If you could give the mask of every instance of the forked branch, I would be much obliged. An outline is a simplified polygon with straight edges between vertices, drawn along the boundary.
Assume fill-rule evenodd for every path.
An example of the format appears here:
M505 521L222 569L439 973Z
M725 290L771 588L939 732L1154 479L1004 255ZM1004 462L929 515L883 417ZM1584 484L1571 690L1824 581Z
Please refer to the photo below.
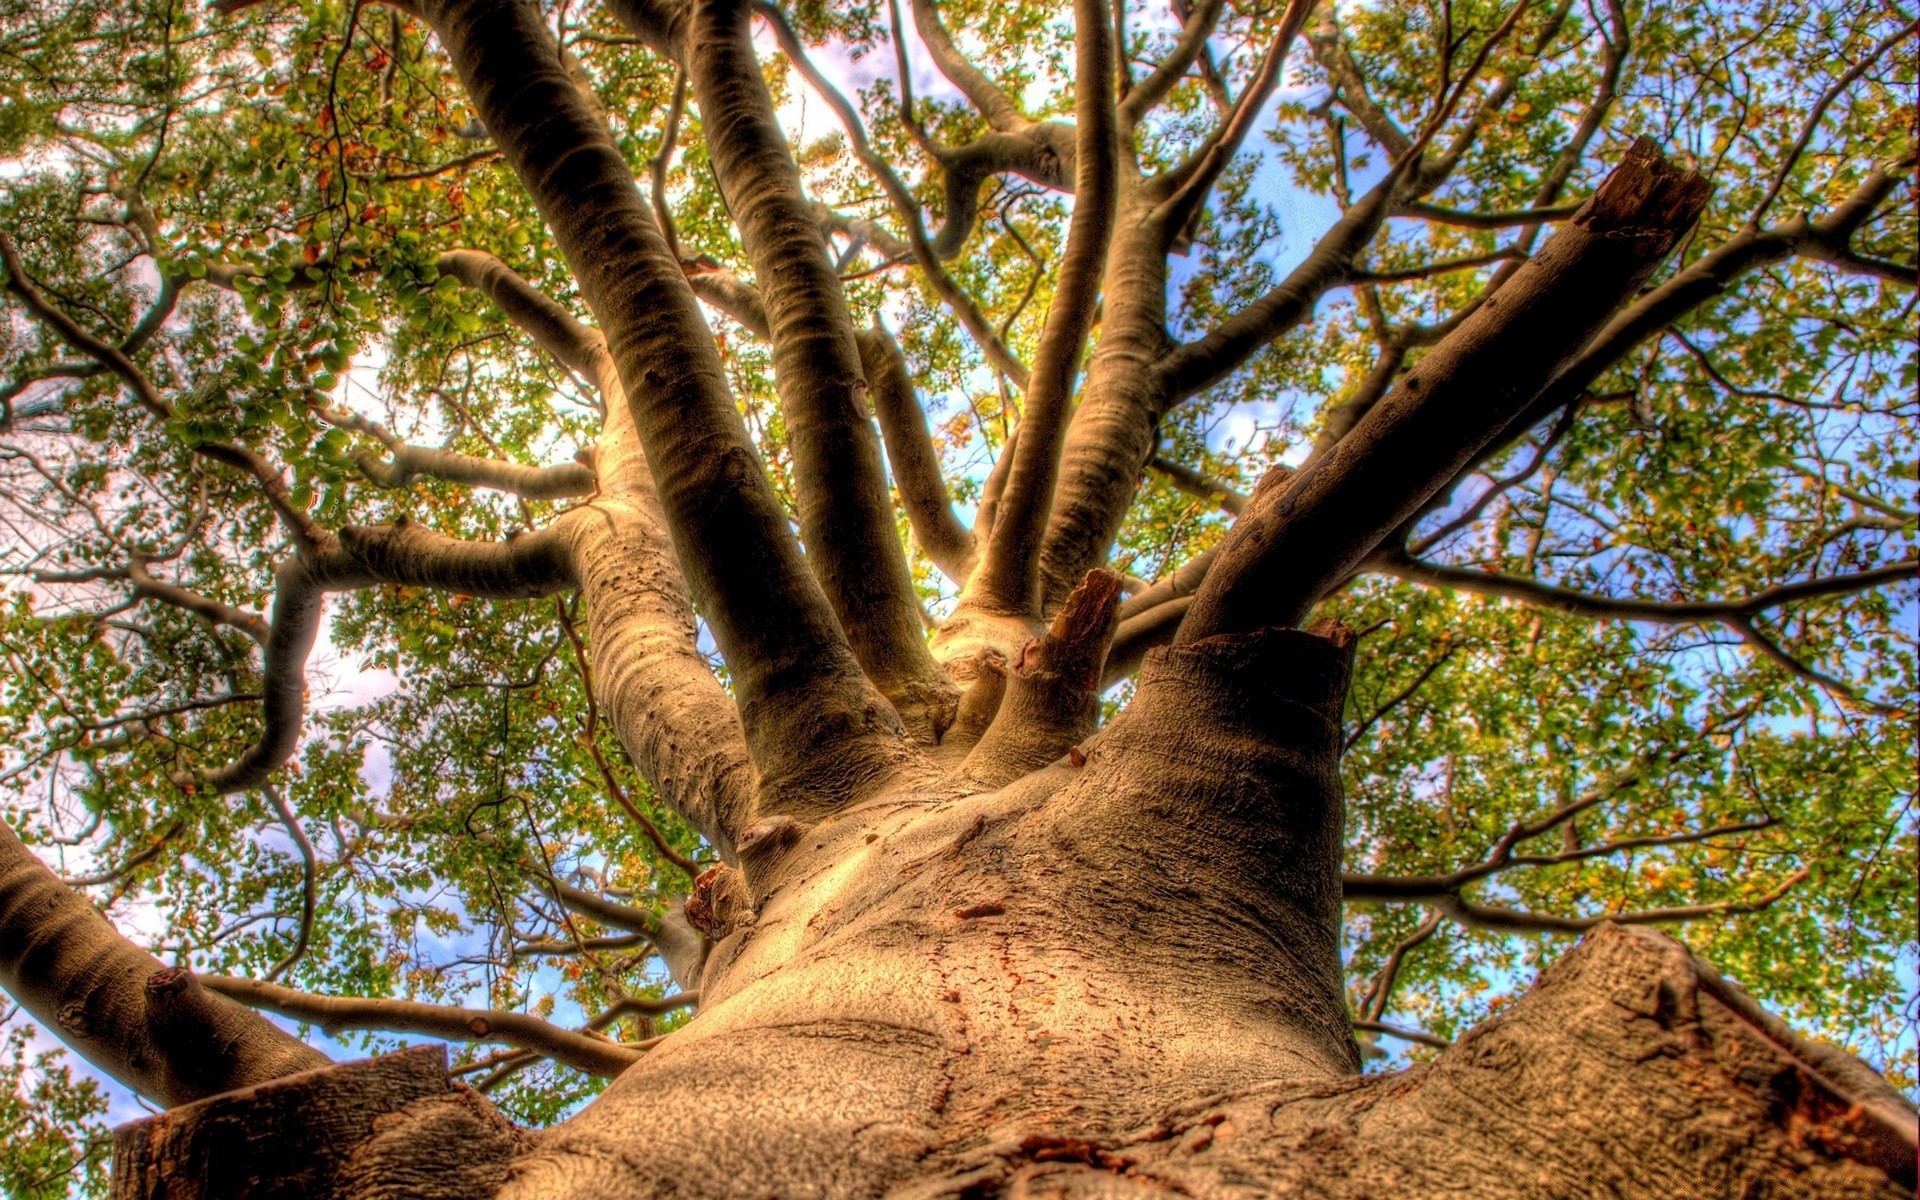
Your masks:
M1177 637L1183 644L1218 633L1297 623L1314 602L1353 571L1384 539L1462 469L1547 387L1626 296L1632 293L1698 217L1709 190L1704 179L1666 164L1650 142L1640 141L1574 221L1560 231L1497 293L1432 351L1319 462L1295 476L1272 504L1236 523Z

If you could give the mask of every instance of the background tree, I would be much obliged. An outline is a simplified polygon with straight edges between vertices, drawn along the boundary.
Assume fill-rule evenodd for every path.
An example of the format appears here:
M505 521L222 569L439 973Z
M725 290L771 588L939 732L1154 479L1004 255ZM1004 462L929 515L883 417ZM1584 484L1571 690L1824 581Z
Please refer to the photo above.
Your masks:
M525 1152L512 1194L995 1194L1032 1187L1224 1194L1252 1180L1340 1195L1537 1192L1532 1171L1628 1193L1900 1194L1913 1186L1912 1110L1824 1038L1914 1087L1915 366L1914 17L1901 7L1757 1L1682 12L1547 0L1422 4L755 5L738 0L110 5L10 2L0 11L7 361L0 379L0 519L7 521L0 987L119 1082L169 1106L327 1062L249 1010L281 1013L345 1058L425 1035L459 1042L456 1070L519 1123L546 1126L621 1081L532 1150L472 1106L356 1167L410 1160L482 1195ZM101 1101L28 1038L10 1010L0 1182L28 1196L99 1184ZM1673 943L1623 926L1664 925L1802 1031L1791 1033ZM1519 1002L1536 969L1610 918L1611 928ZM1365 1082L1363 1057L1430 1065Z

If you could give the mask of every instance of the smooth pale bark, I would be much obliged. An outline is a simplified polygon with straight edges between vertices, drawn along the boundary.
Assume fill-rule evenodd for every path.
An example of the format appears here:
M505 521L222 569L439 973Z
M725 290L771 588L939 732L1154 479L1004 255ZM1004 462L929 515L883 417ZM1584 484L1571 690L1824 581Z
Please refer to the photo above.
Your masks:
M1061 447L1067 428L1074 383L1099 301L1117 205L1117 157L1113 88L1114 54L1101 0L1075 0L1076 178L1075 201L1053 299L1041 334L1023 406L1018 443L1006 452L1012 455L999 515L965 590L967 602L993 612L1041 616L1042 593L1037 570L1059 475Z
M566 69L539 12L514 0L474 0L423 6L487 128L541 211L607 339L683 572L729 667L747 739L760 773L758 802L770 811L814 812L845 803L914 762L893 708L866 679L791 533L731 395L717 350L686 279L613 139Z
M819 580L865 676L888 697L915 738L931 744L951 722L958 695L926 650L911 579L892 519L879 445L865 402L866 373L837 274L778 119L751 41L752 5L746 0L695 0L686 7L678 32L687 73L700 107L713 169L752 263L772 342L775 389L786 421L806 562Z

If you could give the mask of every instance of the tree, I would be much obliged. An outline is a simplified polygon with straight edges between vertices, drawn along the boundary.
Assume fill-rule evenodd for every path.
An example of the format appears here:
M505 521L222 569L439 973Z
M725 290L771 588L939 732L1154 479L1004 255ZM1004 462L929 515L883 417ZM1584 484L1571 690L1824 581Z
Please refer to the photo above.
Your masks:
M218 1096L120 1145L126 1185L161 1195L169 1171L326 1172L342 1195L1301 1194L1911 1195L1916 1119L1902 1093L1850 1055L1775 1019L1712 966L1913 1086L1895 1015L1914 917L1914 21L1902 10L1767 2L1686 13L1564 3L937 5L825 7L719 0L113 5L6 7L5 430L7 828L0 828L0 987L105 1073L169 1107ZM347 1067L254 1010L388 1049L400 1033L459 1041L463 1092L418 1053ZM47 1195L97 1167L98 1147L43 1126L0 1176ZM99 1101L46 1060L15 1106L89 1118ZM360 696L320 705L326 657L358 659ZM268 1153L238 1154L207 1114L236 1113ZM1383 1037L1414 1066L1361 1075ZM1586 933L1523 997L1525 974Z

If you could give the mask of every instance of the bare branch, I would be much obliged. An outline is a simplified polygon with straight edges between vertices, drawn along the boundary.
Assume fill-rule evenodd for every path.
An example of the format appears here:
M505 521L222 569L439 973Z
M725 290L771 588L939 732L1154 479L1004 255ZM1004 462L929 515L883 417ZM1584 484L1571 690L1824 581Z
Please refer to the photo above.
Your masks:
M380 442L388 450L388 458L362 450L352 456L368 479L380 487L399 489L411 486L418 478L426 477L463 485L503 491L530 500L551 500L590 495L598 488L595 473L587 462L539 467L403 443L381 424L357 414L316 403L312 411L330 424L364 433Z
M935 0L913 0L912 7L917 31L939 70L987 119L991 127L1002 132L1017 130L1027 121L1012 100L982 72L959 52L935 8Z
M309 947L317 903L317 863L313 846L296 816L277 788L270 785L261 790L295 844L302 861L302 911L295 942L288 952L267 972L266 979L270 982L277 981L303 957Z
M1216 506L1234 516L1242 515L1250 498L1219 481L1210 478L1191 468L1156 453L1149 461L1150 468L1166 477L1178 491Z
M1567 220L1577 212L1584 201L1573 202L1508 212L1472 212L1453 209L1426 202L1414 200L1396 204L1394 215L1416 217L1442 224L1477 229L1490 230Z
M444 1006L397 999L318 996L258 980L207 974L198 978L207 989L249 1006L320 1026L330 1034L349 1029L366 1029L419 1034L462 1041L496 1042L536 1052L575 1069L611 1079L640 1059L641 1052L596 1036L574 1032L525 1013Z
M1380 570L1417 582L1480 595L1498 596L1580 616L1665 624L1687 624L1738 621L1798 600L1847 595L1920 576L1920 562L1907 560L1848 575L1817 577L1768 587L1746 597L1730 600L1665 602L1603 596L1570 589L1532 579L1422 561L1388 553L1375 561Z
M1202 0L1185 12L1180 35L1166 57L1144 78L1135 82L1118 106L1118 122L1122 132L1129 132L1169 94L1200 57L1225 8L1225 0Z

